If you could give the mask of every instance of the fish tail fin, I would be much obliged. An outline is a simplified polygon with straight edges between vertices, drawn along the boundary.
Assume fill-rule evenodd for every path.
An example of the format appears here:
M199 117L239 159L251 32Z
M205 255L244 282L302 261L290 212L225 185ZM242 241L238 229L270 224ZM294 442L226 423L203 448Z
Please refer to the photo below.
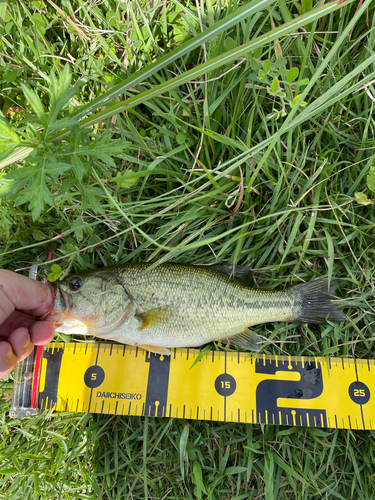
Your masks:
M331 301L334 295L338 284L339 278L332 278L328 287L328 278L323 278L311 282L303 283L290 287L289 291L293 293L296 307L296 316L294 320L307 323L324 324L328 321L337 323L345 320L345 314Z

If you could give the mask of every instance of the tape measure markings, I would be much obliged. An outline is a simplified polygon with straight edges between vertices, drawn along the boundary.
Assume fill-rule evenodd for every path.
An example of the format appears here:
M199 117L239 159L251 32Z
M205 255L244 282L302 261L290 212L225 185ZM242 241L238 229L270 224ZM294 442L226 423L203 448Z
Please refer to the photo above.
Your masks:
M53 344L53 346L51 350L44 348L41 373L41 381L39 389L39 404L48 409L52 408L57 400L57 394L59 382L59 378L63 354L64 354L64 344ZM52 405L48 406L49 398ZM46 376L47 366L48 368L48 377ZM55 349L55 345L60 346Z
M356 382L353 382L349 387L349 395L353 400L353 397L351 393L351 388L353 387L353 395L355 390L356 391L357 384L363 384L359 382L357 366L356 360L354 360L355 370L356 378ZM361 415L363 427L365 427L365 423L363 414L362 401L360 403ZM355 384L354 387L353 386L353 384ZM359 389L357 390L361 390L363 389Z
M82 344L53 344L45 348L42 366L39 407L71 411L87 411L116 414L162 416L244 422L325 427L372 428L371 418L375 410L375 403L369 388L375 386L374 360L355 360L339 358L321 358L269 356L263 355L252 356L247 353L221 352L208 352L190 369L200 351L193 349L174 349L172 356L159 356L130 346L86 343ZM121 399L129 399L129 405L121 404Z
M94 367L92 367L95 370L88 368L85 373L84 378L86 385L91 388L90 393L90 397L87 411L90 412L92 398L93 390L94 388L99 386L104 381L105 375L104 370L98 366L98 361L101 344L102 343L98 343L96 356L95 363ZM94 380L90 380L90 375L95 377ZM87 344L86 346L85 355L87 352ZM97 373L94 372L96 369ZM86 373L88 375L86 378ZM87 384L90 383L90 385ZM98 377L99 374L99 379Z

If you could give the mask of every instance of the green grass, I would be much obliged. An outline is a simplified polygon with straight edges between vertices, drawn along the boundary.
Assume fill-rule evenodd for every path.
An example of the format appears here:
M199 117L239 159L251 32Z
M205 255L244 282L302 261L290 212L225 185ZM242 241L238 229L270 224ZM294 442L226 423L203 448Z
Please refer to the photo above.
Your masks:
M43 249L54 248L54 261L65 271L88 269L115 263L170 260L201 264L243 264L255 269L254 282L274 288L326 276L341 277L339 296L348 318L342 325L317 327L304 325L264 324L253 329L274 342L266 345L263 353L372 358L374 321L375 197L374 107L375 103L374 2L323 5L283 0L246 4L240 1L95 1L67 0L56 2L70 21L46 1L9 0L0 6L0 111L0 248L3 268L25 272ZM126 499L161 498L259 499L375 498L374 432L215 423L149 418L45 413L25 421L9 420L10 376L0 383L0 498L52 499Z

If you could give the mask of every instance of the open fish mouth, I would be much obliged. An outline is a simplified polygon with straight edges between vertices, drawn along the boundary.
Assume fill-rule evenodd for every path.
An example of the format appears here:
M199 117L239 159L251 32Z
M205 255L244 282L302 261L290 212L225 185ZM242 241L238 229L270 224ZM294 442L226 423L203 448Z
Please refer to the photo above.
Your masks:
M64 311L66 312L70 310L72 306L72 303L71 296L62 289L58 284L54 284L55 292L55 299L53 307L54 312L55 311Z
M63 290L60 287L57 283L50 283L50 285L54 299L54 302L50 311L49 311L42 316L37 319L42 320L53 320L53 317L59 315L59 314L68 312L72 306L71 296Z

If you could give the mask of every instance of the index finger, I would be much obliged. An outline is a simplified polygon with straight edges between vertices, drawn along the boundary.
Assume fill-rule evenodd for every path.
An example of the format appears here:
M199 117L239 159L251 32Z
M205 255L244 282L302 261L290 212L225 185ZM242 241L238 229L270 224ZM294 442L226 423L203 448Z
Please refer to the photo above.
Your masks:
M15 310L25 311L34 316L39 316L44 314L52 308L53 302L53 296L51 288L47 285L7 270L0 270L0 324L4 322L7 317Z

